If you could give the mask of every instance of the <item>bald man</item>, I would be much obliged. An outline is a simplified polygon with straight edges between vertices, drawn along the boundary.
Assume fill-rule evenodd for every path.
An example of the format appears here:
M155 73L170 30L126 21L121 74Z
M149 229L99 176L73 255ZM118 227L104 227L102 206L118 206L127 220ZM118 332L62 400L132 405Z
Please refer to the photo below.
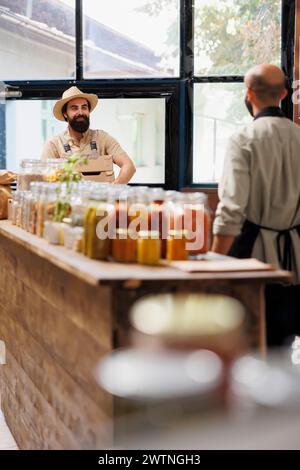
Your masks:
M286 337L299 333L300 329L300 146L300 127L285 117L279 106L281 100L286 97L285 78L282 70L273 65L263 64L250 69L244 78L245 92L245 103L254 120L231 137L227 150L222 177L219 187L219 201L213 228L214 237L212 251L241 258L253 257L281 268L293 271L296 285L287 287L279 285L269 287L266 294L268 344L273 345L282 344Z

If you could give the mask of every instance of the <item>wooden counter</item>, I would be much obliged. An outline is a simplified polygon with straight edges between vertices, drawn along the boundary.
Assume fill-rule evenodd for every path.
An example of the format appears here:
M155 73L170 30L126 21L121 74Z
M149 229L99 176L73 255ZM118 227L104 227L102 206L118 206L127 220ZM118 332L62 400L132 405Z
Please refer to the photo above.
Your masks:
M165 267L149 268L139 266L93 261L63 248L51 245L35 236L29 234L5 221L0 221L0 338L6 345L6 365L0 366L0 386L3 410L8 424L20 448L27 449L87 449L113 447L113 404L112 397L99 388L94 377L95 366L101 358L115 347L127 344L129 327L128 312L134 301L148 293L185 291L210 292L228 294L242 301L249 313L251 342L263 351L265 347L264 288L266 282L275 281L288 282L291 278L289 273L282 271L251 273L189 274Z

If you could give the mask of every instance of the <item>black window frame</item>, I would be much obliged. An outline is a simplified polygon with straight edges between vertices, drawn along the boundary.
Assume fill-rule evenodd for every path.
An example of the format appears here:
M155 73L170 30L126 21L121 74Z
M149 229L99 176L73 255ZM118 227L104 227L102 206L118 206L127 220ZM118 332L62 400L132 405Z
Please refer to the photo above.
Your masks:
M227 76L195 76L194 71L194 0L180 0L180 48L179 55L180 59L179 76L158 79L154 78L118 79L85 79L83 75L83 17L82 0L75 0L76 70L76 75L75 79L57 80L13 80L5 82L7 86L19 90L23 95L19 98L7 98L20 100L29 99L58 99L66 88L73 85L83 89L97 94L102 98L164 98L166 102L166 118L165 127L166 131L165 148L165 183L157 186L162 186L166 189L199 188L216 188L217 184L209 184L193 183L193 121L194 83L239 83L243 81L243 75ZM281 65L287 77L289 95L282 103L282 108L288 118L293 119L292 91L294 59L295 0L282 0L282 20Z

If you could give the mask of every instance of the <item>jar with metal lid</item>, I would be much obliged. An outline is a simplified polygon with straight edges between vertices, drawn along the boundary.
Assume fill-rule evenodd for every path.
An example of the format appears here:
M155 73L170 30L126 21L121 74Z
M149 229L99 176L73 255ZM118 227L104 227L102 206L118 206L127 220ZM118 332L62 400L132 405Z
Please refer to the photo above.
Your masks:
M45 162L37 159L23 159L20 165L20 169L17 175L17 189L23 191L28 191L30 188L30 183L36 181L43 181L44 177L44 173L46 165Z

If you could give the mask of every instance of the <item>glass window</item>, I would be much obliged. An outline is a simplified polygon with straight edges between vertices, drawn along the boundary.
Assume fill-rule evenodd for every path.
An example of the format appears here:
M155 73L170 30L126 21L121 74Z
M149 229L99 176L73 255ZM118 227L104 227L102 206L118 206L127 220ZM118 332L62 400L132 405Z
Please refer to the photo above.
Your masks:
M20 1L0 0L0 59L1 65L0 80L8 80L55 79L75 77L75 0L64 2L56 0L26 0Z
M179 0L84 0L83 4L84 12L84 78L148 77L158 77L179 76Z
M137 171L131 182L135 183L164 184L165 138L165 100L157 98L149 99L102 99L99 105L91 115L91 128L104 130L114 137L135 162ZM24 158L40 158L44 142L51 137L61 132L66 128L66 124L55 119L52 113L54 101L27 100L17 101L7 101L0 109L0 148L6 148L6 167L12 170L18 169L20 160ZM118 172L118 167L116 167L116 175Z
M263 63L273 63L280 66L281 30L281 0L195 0L195 75L243 75L247 69L256 64Z
M193 183L217 183L220 178L222 170L228 138L239 128L252 120L244 104L244 87L243 83L199 83L194 85L194 135L193 158Z

